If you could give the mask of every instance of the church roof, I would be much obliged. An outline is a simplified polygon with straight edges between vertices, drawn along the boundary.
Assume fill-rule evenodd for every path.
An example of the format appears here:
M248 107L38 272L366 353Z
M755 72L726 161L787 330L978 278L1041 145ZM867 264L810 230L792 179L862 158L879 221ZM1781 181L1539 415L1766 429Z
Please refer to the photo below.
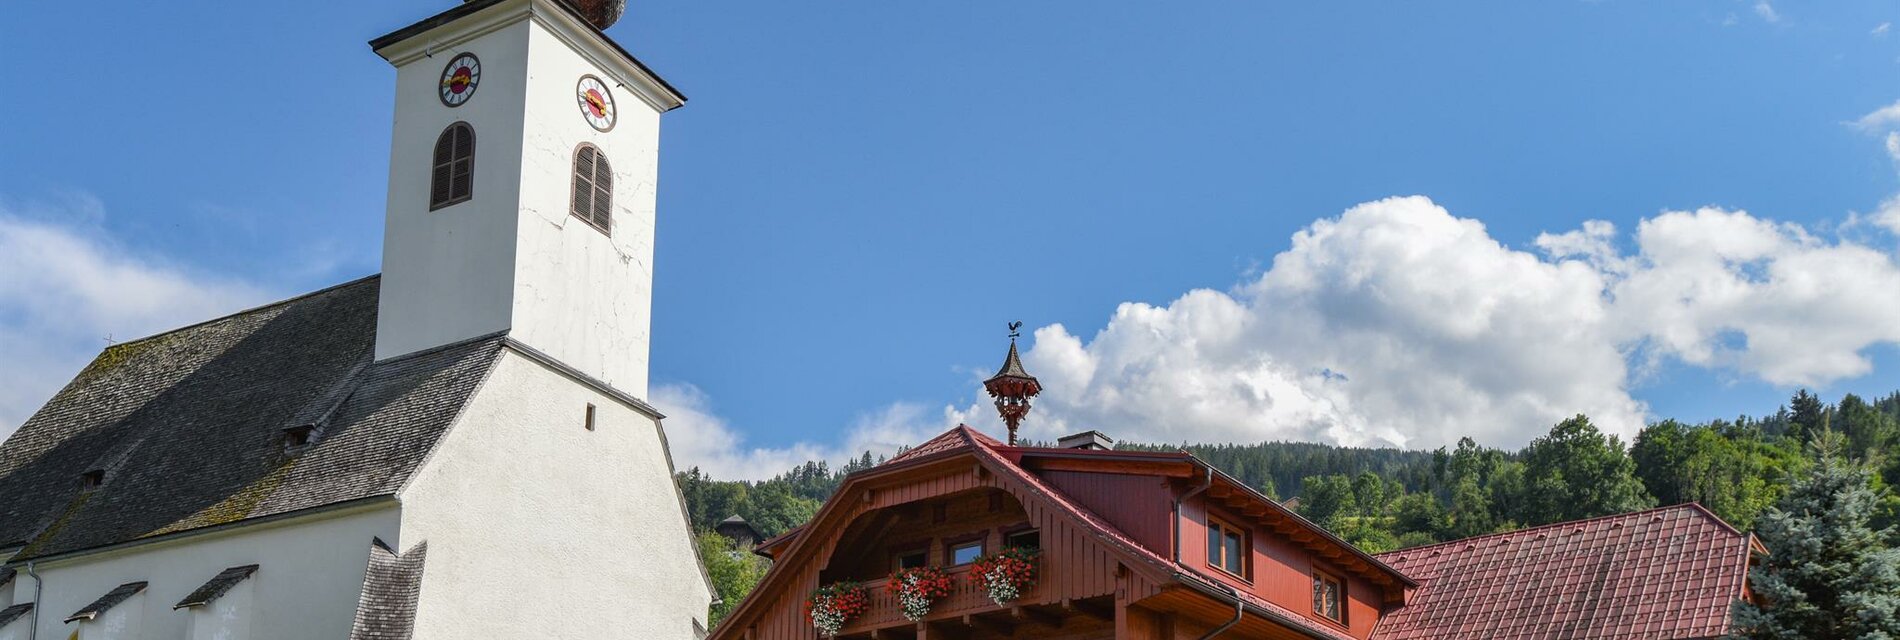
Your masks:
M34 604L29 602L11 606L0 610L0 628L3 628L20 618L31 612L34 608Z
M362 589L359 594L359 602L348 640L408 640L412 637L421 581L426 560L427 542L420 543L405 553L398 554L378 538L371 546Z
M173 609L202 606L210 603L227 593L238 584L253 575L260 566L255 564L226 568L174 605Z
M1758 548L1753 540L1698 505L1690 504L1585 520L1555 524L1379 554L1379 559L1415 578L1423 585L1398 609L1381 619L1373 640L1408 640L1482 635L1493 640L1723 637L1729 630L1730 603L1743 596L1751 552Z
M0 446L0 548L23 547L11 561L44 557L393 494L420 465L497 358L503 338L484 338L378 362L372 360L380 278L370 277L160 335L107 348ZM287 450L284 430L307 425L315 427L312 444Z

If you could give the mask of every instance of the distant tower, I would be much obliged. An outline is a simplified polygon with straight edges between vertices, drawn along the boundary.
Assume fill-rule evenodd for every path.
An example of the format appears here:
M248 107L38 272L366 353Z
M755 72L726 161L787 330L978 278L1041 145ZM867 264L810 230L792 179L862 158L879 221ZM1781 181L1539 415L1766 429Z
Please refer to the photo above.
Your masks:
M1016 343L1022 322L1013 322L1009 325L1011 342L1005 362L997 374L984 382L985 389L995 400L995 404L1008 429L1008 445L1016 446L1018 427L1031 408L1029 401L1040 393L1041 387L1037 379L1025 370L1019 359Z

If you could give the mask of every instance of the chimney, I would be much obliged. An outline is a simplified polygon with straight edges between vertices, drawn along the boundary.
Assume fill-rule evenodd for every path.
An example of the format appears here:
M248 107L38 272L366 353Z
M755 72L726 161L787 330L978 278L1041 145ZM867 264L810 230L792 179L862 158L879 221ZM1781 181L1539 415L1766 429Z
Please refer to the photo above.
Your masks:
M1114 442L1112 438L1098 431L1092 430L1063 437L1058 440L1058 447L1064 449L1097 450L1111 450Z

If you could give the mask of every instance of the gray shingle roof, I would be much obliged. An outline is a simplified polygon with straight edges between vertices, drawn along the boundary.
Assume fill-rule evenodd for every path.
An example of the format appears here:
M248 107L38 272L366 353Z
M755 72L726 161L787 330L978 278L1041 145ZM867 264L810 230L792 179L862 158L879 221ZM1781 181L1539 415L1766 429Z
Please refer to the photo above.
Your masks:
M13 562L392 494L423 461L497 358L501 337L479 339L371 364L380 278L370 277L194 326L108 348L0 446L0 548L23 545ZM283 429L293 422L322 419L319 440L292 453L284 447ZM103 485L82 492L80 475L103 468Z
M259 565L252 564L238 567L226 568L174 605L173 609L201 606L210 603L226 593L232 588L255 573Z
M21 603L23 604L14 605L0 610L0 628L3 628L31 612L34 607L34 603Z
M88 605L77 611L64 620L68 623L81 620L91 620L142 591L146 588L148 583L141 581L121 585L113 589Z
M405 553L398 555L381 540L376 539L370 549L365 578L349 640L408 640L412 637L414 620L426 555L426 542L420 543Z

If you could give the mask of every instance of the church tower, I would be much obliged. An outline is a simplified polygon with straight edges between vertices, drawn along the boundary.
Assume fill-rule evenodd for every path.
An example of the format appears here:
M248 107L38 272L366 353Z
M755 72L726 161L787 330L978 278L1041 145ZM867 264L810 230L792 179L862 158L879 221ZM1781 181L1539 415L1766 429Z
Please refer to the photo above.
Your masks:
M446 13L370 42L398 71L375 357L382 360L500 332L585 374L636 397L646 397L660 114L683 105L685 98L601 32L619 16L623 2L598 0L472 0Z

